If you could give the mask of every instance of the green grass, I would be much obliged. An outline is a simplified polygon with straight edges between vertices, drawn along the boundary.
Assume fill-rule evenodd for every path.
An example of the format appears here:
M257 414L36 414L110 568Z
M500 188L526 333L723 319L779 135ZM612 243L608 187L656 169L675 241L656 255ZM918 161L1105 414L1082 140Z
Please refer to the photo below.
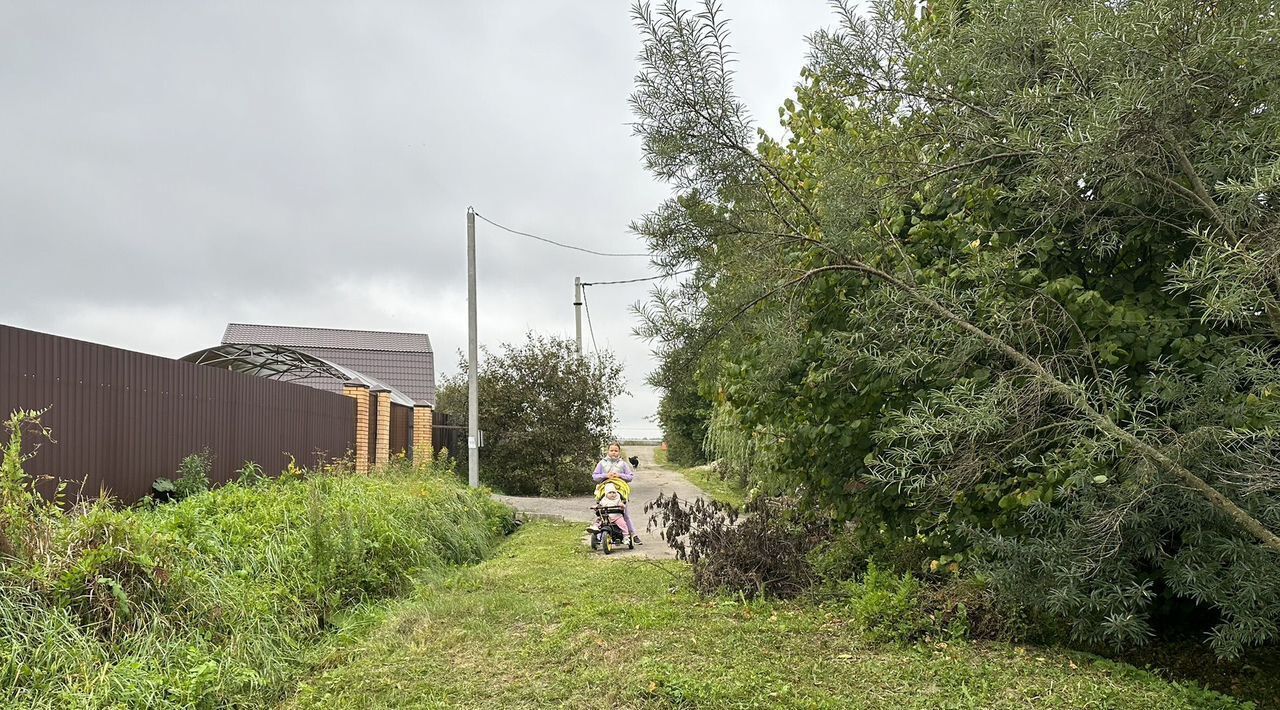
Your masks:
M0 567L0 708L189 708L260 707L277 702L334 647L366 632L381 619L378 601L411 592L422 577L443 574L450 566L477 562L492 549L509 510L453 482L451 473L402 468L370 475L328 474L249 486L233 484L152 509L113 510L106 504L54 519L50 552L38 560Z
M686 468L671 464L668 460L666 451L659 447L654 450L654 464L666 467L678 472L716 501L741 507L745 499L745 492L735 482L720 478L717 473L706 468Z
M1152 709L1236 707L1235 702L1195 688L1170 684L1131 667L1055 650L1002 644L871 646L842 618L810 602L751 602L699 597L691 590L687 565L604 558L583 549L579 527L536 523L527 526L490 560L421 589L416 598L390 613L379 631L331 656L322 672L304 683L289 708L428 708L439 707L694 708L1133 708Z

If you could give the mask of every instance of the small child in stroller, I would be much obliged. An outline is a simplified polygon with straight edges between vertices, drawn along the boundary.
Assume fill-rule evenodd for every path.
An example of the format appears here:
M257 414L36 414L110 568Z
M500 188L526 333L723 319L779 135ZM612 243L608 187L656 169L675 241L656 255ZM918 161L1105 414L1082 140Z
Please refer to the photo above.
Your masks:
M595 508L596 520L588 530L591 536L591 549L603 546L604 552L608 553L613 545L627 542L630 548L634 547L631 534L631 528L625 516L625 492L629 488L626 483L620 480L611 480L598 485L599 493Z
M622 499L623 507L623 516L630 543L638 546L641 542L626 506L630 496L630 489L627 484L633 480L635 475L627 460L623 459L619 442L615 441L609 445L606 455L598 464L593 473L593 479L597 484L595 495L598 504L604 494L604 485L611 482L615 484Z

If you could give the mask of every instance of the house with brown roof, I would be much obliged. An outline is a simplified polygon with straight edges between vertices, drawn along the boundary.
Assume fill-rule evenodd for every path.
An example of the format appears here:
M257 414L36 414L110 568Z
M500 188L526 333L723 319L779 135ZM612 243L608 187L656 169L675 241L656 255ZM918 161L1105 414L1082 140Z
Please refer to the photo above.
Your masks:
M403 404L435 404L434 359L428 334L231 323L226 328L222 340L224 346L250 346L255 345L281 347L308 354L355 372L385 386L404 398ZM333 387L322 382L306 382L310 386L329 388Z
M356 468L384 462L397 453L418 457L432 450L432 414L436 393L433 352L428 334L236 323L227 324L221 344L185 356L185 361L341 393L353 397L357 401Z

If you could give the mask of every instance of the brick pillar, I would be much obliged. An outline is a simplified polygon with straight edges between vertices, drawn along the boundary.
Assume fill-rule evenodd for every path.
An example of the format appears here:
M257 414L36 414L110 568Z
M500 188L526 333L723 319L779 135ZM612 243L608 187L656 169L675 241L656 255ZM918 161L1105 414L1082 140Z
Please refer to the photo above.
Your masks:
M391 398L391 391L382 387L371 391L376 399L376 425L374 459L374 464L379 466L389 463L390 459Z
M415 404L413 411L413 434L412 449L413 463L418 464L427 464L433 459L433 442L432 438L433 410L430 404Z
M356 422L354 443L355 471L359 473L367 473L369 469L369 454L371 394L368 386L358 382L348 382L343 384L343 394L356 399Z

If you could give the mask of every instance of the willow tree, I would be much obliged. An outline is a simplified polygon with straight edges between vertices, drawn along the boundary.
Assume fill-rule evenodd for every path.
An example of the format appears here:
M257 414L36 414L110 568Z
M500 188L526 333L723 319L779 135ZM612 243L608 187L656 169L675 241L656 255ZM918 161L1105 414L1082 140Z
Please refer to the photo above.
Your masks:
M1223 654L1280 637L1280 461L1273 443L1280 416L1280 281L1278 205L1280 24L1274 2L992 0L927 4L877 2L864 15L839 2L836 28L816 33L796 96L779 111L788 133L776 140L754 130L734 90L727 30L718 7L636 6L635 18L645 42L633 105L649 168L676 188L676 196L638 224L666 268L696 268L696 278L678 293L660 293L647 310L647 334L688 344L690 333L713 354L707 390L742 431L772 450L768 475L876 535L924 535L939 554L969 553L1005 593L1069 620L1076 636L1132 644L1151 636L1151 608L1160 594L1182 610L1211 609L1213 644Z

